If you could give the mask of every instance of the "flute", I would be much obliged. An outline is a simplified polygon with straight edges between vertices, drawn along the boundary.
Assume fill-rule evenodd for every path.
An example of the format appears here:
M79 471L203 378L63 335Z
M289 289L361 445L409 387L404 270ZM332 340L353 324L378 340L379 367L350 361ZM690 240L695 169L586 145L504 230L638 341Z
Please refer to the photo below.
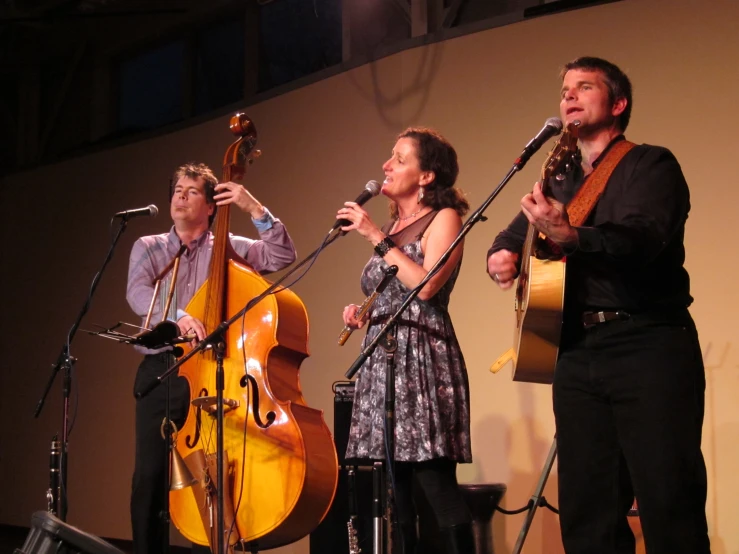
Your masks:
M355 524L358 518L356 491L356 473L353 468L349 468L347 472L347 477L349 496L349 518L347 524L348 534L349 554L361 554L362 551L359 545L358 532Z
M397 274L398 268L396 265L392 265L384 270L384 277L372 293L362 303L357 312L355 317L360 320L365 316L376 299L384 290L391 279ZM339 336L338 342L339 346L343 346L354 330L348 326L345 326Z

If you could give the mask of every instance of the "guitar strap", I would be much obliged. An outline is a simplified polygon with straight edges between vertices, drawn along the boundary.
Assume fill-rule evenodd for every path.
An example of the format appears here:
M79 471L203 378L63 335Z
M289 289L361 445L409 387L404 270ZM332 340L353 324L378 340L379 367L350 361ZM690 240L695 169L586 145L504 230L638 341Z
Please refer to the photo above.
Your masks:
M576 193L566 207L570 223L573 227L582 226L585 222L603 193L607 183L613 171L625 155L636 145L631 142L624 140L614 144L597 167Z

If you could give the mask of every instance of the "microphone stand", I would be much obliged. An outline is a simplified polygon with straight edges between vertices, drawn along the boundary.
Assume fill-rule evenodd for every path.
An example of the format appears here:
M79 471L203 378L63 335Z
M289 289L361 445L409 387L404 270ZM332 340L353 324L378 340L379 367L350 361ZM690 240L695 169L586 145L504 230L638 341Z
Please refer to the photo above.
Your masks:
M347 232L339 230L320 246L261 293L248 302L244 308L222 323L172 366L149 385L135 395L138 399L143 398L163 382L196 354L209 347L213 348L216 355L216 457L217 475L216 479L217 495L217 539L214 554L225 554L224 542L225 538L224 501L224 473L223 469L224 455L224 400L223 396L225 379L223 365L223 354L225 346L224 338L226 330L263 299L271 294L281 292L276 290L284 281L316 256L324 248ZM274 420L268 417L265 428L269 426ZM328 235L337 229L332 228Z
M56 515L65 522L68 507L67 500L67 480L69 425L69 402L72 384L72 368L77 359L71 356L70 351L71 344L82 320L88 311L94 294L106 267L112 258L116 246L128 223L128 217L122 217L119 227L100 270L96 274L93 279L88 296L67 335L67 339L56 361L53 365L50 377L34 412L34 419L39 417L57 374L63 368L63 399L62 436L59 457L59 488L60 494L55 503Z
M384 334L381 344L386 354L385 410L385 425L386 433L385 438L387 447L386 452L387 463L385 484L386 500L385 512L389 515L388 528L390 532L390 540L387 548L387 552L393 552L393 521L398 518L393 517L392 508L395 502L394 480L392 476L394 471L395 423L395 366L394 357L398 345L395 336L388 329ZM383 554L382 541L375 545L375 554ZM399 524L397 528L398 533L403 534ZM401 535L400 539L401 543L403 539Z

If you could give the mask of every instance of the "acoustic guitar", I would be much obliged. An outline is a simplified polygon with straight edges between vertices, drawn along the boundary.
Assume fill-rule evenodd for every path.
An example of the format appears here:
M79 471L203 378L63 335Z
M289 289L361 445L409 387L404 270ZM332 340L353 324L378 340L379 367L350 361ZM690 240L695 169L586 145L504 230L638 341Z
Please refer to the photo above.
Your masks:
M560 340L564 299L565 271L565 261L562 256L544 257L541 252L547 249L546 239L533 225L529 224L521 256L521 266L516 289L515 302L516 329L514 335L514 345L511 351L513 366L513 381L552 384ZM550 178L563 172L566 165L571 162L577 149L578 127L576 123L570 123L554 146L543 165L540 180L544 194L548 194Z

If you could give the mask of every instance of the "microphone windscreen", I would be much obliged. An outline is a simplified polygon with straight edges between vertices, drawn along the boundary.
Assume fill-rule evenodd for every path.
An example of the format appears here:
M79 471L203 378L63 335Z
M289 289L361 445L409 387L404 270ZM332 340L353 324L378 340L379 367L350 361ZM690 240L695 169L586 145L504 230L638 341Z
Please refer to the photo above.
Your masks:
M371 180L366 184L365 189L371 193L373 197L378 195L380 193L381 189L381 185L378 181L374 180Z
M560 118L556 117L552 117L548 119L547 118L545 125L545 126L552 127L556 129L557 129L557 133L558 133L562 131L564 126L562 121Z

